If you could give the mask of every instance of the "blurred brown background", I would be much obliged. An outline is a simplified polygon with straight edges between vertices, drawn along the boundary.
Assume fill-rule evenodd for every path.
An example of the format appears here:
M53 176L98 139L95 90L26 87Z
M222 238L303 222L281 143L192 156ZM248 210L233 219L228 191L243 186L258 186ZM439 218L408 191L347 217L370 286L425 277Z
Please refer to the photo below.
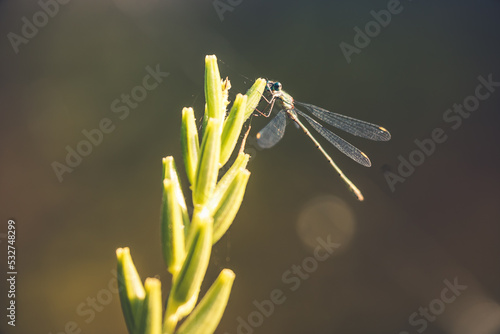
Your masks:
M126 333L114 284L115 248L128 245L142 278L159 275L167 292L170 280L160 254L159 224L161 157L172 154L180 165L180 112L183 106L193 106L199 118L203 109L204 55L217 54L222 75L231 77L232 94L246 91L258 76L280 81L295 99L385 126L393 134L391 142L379 143L343 136L369 155L374 166L365 169L329 146L328 152L365 195L365 203L357 202L302 132L289 125L284 139L272 150L259 151L249 142L251 176L242 207L229 233L216 245L204 286L205 290L223 267L232 268L237 276L230 301L217 333L365 333L500 334L500 182L499 127L500 86L475 107L473 96L482 76L500 82L499 1L402 1L399 5L394 1L206 1L137 0L45 2L7 1L0 2L0 30L2 35L0 89L0 231L2 272L6 273L6 235L8 218L17 221L17 327L8 326L4 313L7 304L5 280L1 287L2 333L69 333L74 325L84 333ZM415 140L429 139L435 128L442 129L446 138L411 174L391 190L386 179L388 171L397 174L401 158L419 160ZM60 180L52 168L55 161L65 165L67 146L74 150L85 137L82 131L97 129L104 118L110 132ZM369 44L351 54L349 64L339 46L343 42L355 46L355 26L363 30L366 24L373 29ZM339 245L322 263L312 258L318 237ZM445 121L448 109L467 100L476 109L466 118ZM389 8L399 12L378 32L371 13ZM286 300L266 311L259 311L259 306L277 288ZM145 89L143 78L158 67L161 72L155 88ZM267 123L264 118L253 118L253 134ZM127 106L121 94L135 95Z

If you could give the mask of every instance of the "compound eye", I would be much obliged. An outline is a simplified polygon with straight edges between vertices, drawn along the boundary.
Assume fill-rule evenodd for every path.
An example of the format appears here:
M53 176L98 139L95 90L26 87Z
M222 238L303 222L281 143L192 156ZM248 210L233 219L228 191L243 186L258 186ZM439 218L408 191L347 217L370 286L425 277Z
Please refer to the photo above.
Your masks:
M281 90L282 86L280 82L275 82L273 86L273 90L277 91Z

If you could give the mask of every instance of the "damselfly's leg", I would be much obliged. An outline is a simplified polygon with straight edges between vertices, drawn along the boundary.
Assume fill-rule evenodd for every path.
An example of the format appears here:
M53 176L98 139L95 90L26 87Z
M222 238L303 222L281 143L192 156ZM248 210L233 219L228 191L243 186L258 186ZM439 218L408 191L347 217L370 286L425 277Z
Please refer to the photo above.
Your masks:
M265 108L263 112L262 112L257 109L255 109L259 114L267 118L268 117L270 116L273 109L274 104L276 99L276 96L273 96L270 101L263 95L262 94L262 98L264 98L268 104L268 107ZM265 113L265 111L269 106L269 112Z

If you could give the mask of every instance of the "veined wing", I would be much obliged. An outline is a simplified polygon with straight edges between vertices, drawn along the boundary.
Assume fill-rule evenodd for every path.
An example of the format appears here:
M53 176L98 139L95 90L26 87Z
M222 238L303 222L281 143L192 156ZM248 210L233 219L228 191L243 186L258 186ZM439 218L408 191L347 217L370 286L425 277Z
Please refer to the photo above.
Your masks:
M277 144L282 138L284 134L286 126L286 120L287 116L285 111L281 110L260 132L256 134L257 143L260 147L265 149L270 148Z
M330 125L357 136L376 141L388 141L391 137L390 133L384 128L377 125L339 114L327 110L313 105L295 101L295 104L303 107L314 116Z
M371 162L367 156L361 151L348 142L324 127L310 116L301 111L294 107L294 111L295 111L305 118L310 125L320 134L333 145L343 153L355 161L364 166L369 167L371 166Z

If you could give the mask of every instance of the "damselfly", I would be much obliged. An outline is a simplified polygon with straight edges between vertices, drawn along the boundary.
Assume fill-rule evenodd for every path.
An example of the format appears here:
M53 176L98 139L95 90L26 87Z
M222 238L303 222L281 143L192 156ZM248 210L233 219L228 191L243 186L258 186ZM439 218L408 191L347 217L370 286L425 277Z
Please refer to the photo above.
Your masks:
M266 100L270 105L270 109L268 113L262 115L269 117L272 111L275 102L277 102L281 109L277 114L257 135L257 144L262 148L271 148L280 141L284 134L286 125L286 120L287 116L296 123L313 142L340 176L355 194L361 202L364 198L360 191L345 175L310 132L299 119L298 114L302 117L320 134L329 142L346 155L363 166L370 167L371 163L369 159L364 153L354 146L329 130L309 115L311 115L325 123L356 136L376 141L388 141L391 137L390 133L385 129L377 125L335 113L313 105L299 102L294 100L292 96L282 90L281 83L273 81L267 81L266 93L271 94L271 100ZM297 106L303 108L307 113L298 109Z

